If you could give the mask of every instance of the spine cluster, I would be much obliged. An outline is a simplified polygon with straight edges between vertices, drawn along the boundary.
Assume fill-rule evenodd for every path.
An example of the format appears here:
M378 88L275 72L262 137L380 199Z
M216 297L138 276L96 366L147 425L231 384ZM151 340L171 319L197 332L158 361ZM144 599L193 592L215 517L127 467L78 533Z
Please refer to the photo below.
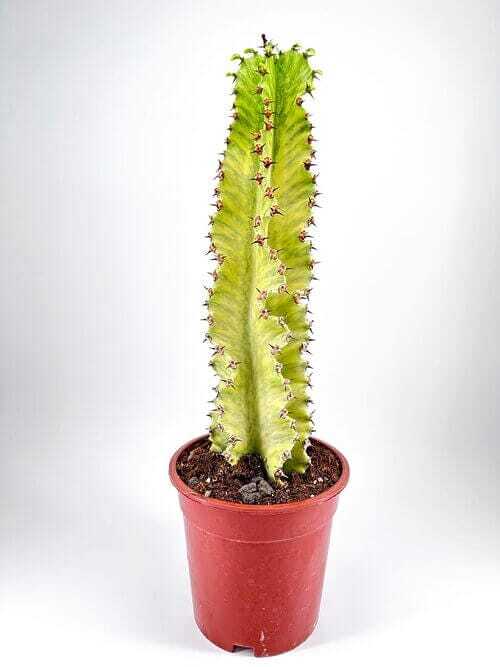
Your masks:
M211 365L219 379L211 411L210 437L213 449L222 453L233 464L246 453L256 453L263 457L270 480L277 480L290 471L304 472L308 464L307 443L313 426L309 409L310 365L305 358L311 337L308 303L315 264L311 236L317 197L312 126L304 105L305 95L312 94L314 81L319 72L311 69L309 62L312 50L301 51L298 45L283 53L263 37L262 53L247 48L244 56L233 56L239 63L238 71L233 73L235 97L225 151L218 165L214 215L210 217L209 252L215 263L207 300L208 339L212 347Z

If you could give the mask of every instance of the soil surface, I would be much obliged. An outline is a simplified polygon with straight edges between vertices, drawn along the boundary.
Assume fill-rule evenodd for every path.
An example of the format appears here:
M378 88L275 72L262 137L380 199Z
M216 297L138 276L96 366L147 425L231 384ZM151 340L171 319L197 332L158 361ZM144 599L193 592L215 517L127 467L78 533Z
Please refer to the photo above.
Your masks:
M341 463L332 451L320 445L313 443L307 449L311 462L305 474L292 473L279 485L271 484L267 478L263 462L259 456L254 454L244 456L235 466L230 465L221 454L210 451L208 441L181 455L177 463L177 471L182 480L193 490L205 496L237 503L252 504L276 504L303 500L315 496L333 485L341 475Z

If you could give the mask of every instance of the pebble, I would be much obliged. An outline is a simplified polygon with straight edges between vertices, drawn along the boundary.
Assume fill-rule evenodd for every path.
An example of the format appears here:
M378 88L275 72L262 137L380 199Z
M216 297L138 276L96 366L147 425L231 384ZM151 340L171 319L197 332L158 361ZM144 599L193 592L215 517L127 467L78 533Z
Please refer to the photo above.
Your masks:
M258 489L261 494L265 496L272 495L274 491L273 487L265 480L263 479L262 478L258 485Z
M245 493L249 493L256 492L257 490L257 486L256 482L252 481L252 482L246 484L240 487L239 492L243 494Z
M260 496L257 490L257 486L256 482L251 482L244 485L239 489L239 493L241 494L243 503L250 504L254 504L258 500Z
M204 496L206 497L210 497L211 495L211 490L207 490L206 492L205 490Z
M193 476L188 481L188 486L192 487L199 483L197 482L199 481L197 477Z

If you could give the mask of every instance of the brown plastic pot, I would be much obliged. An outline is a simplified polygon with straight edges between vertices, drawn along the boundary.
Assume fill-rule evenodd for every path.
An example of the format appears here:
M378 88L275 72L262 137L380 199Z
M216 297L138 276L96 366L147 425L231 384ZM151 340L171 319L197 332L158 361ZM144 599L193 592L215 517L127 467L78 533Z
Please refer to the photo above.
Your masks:
M348 482L349 470L347 460L339 451L320 440L314 439L315 443L333 450L341 462L342 474L336 484L314 497L303 501L272 505L245 505L204 497L193 491L179 478L176 466L180 455L206 441L207 435L191 441L179 449L171 459L169 468L170 478L177 490L184 517L195 621L202 633L213 643L229 652L241 646L252 649L255 656L271 656L290 650L304 641L312 632L317 622L330 536L331 522L337 506L338 496Z

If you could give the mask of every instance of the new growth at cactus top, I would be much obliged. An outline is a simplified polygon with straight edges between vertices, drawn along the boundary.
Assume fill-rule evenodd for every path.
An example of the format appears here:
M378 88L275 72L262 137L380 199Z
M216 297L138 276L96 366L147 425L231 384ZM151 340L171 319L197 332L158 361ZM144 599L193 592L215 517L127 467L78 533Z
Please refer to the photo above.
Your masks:
M255 453L263 458L270 479L276 481L290 471L304 472L309 462L306 450L312 427L309 405L309 362L304 358L311 335L307 306L314 266L310 233L317 193L315 176L312 171L315 156L311 124L304 106L305 95L312 93L315 78L320 73L309 66L312 49L302 51L297 44L284 53L264 37L260 50L246 49L243 56L235 54L232 59L240 64L234 75L234 99L231 125L223 158L219 163L214 216L210 219L210 251L215 261L212 286L208 288L208 338L214 350L210 362L219 379L211 413L210 438L213 450L220 452L234 465L244 454Z

